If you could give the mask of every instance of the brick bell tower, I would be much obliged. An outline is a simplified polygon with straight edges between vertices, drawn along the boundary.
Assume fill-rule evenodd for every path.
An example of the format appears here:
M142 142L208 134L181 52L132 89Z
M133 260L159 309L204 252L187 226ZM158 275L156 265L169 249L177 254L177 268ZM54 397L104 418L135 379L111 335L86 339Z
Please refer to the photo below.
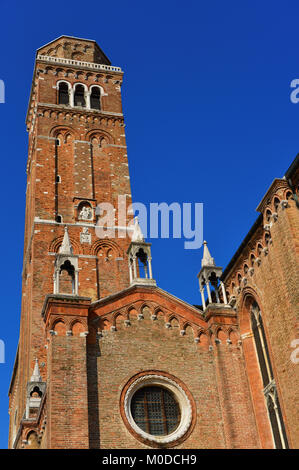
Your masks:
M29 145L27 171L26 209L20 338L10 388L10 424L9 447L19 448L39 446L42 439L46 448L56 447L61 436L51 434L51 421L66 420L68 428L79 428L72 446L88 447L86 382L86 337L89 326L87 314L90 303L129 287L129 280L127 249L131 241L125 232L118 238L106 237L98 238L95 231L98 215L97 204L110 202L115 208L114 227L126 225L127 219L118 220L118 195L130 205L131 195L121 98L122 70L118 67L114 67L95 41L63 36L40 48L37 52L26 124L29 135ZM72 381L73 395L67 397L70 406L65 406L65 397L59 385L59 370L64 367L69 372L64 379ZM70 410L75 401L84 403L75 416ZM73 337L67 348L61 338ZM47 400L48 418L43 404ZM65 447L69 438L64 435Z

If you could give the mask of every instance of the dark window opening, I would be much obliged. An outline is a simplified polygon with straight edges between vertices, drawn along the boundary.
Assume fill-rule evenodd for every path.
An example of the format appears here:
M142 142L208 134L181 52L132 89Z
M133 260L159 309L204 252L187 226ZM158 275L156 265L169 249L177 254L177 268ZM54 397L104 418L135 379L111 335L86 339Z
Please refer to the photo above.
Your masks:
M251 316L251 320L252 330L254 337L257 352L260 368L261 373L263 382L263 386L266 387L269 383L271 379L270 378L268 373L265 359L262 346L257 323L254 313L252 311Z
M148 278L148 265L147 263L148 259L147 255L141 247L137 253L136 252L137 263L138 277L142 278Z
M280 436L278 424L274 407L274 404L271 397L269 396L267 401L267 405L269 417L271 424L274 439L275 443L275 447L278 449L282 449L283 448Z
M264 388L264 392L267 404L267 409L276 448L288 448L288 444L279 401L277 394L270 357L267 341L262 318L258 305L254 303L251 313L251 325L255 343L258 360Z
M280 200L277 198L275 198L274 201L274 206L276 211L277 211L280 203Z
M74 100L74 105L76 106L85 107L85 105L84 88L82 85L77 85L75 89Z
M65 83L63 82L59 84L59 91L58 95L59 95L58 103L61 104L68 105L69 103L69 98L68 85Z
M40 398L42 397L42 393L40 389L36 386L32 391L31 390L30 397L36 398Z
M260 312L259 315L259 321L264 344L265 348L265 352L269 366L270 376L270 380L272 380L274 378L273 373L268 347L263 324L262 318Z
M100 89L96 87L95 86L92 90L90 97L90 105L91 109L95 109L100 110Z

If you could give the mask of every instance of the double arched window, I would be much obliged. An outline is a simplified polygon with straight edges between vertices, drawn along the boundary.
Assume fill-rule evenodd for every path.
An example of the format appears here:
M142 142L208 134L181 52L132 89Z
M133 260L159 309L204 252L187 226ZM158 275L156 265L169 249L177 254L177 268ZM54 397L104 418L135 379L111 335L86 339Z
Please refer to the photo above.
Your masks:
M288 448L288 444L284 425L275 382L268 347L261 313L258 305L255 301L251 308L251 326L255 344L260 370L264 389L263 390L266 402L267 409L272 431L272 433L276 448Z

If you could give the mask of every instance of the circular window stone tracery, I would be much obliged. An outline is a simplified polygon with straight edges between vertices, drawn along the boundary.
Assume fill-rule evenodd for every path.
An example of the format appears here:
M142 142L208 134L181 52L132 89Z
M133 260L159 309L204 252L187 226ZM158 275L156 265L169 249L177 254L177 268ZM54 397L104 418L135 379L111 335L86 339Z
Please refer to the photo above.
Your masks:
M191 428L191 424L195 422L195 406L190 393L187 394L177 381L164 374L145 374L144 374L135 379L131 379L122 392L121 402L123 419L128 428L133 435L144 442L150 445L176 445L176 442L184 438Z

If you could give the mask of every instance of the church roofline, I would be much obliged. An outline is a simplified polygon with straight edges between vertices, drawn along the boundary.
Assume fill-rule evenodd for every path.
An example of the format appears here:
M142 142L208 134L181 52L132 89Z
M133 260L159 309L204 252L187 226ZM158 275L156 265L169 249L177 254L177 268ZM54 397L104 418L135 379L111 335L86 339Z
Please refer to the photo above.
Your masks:
M51 44L54 42L63 38L67 38L81 40L97 43L95 42L97 41L93 40L84 38L80 38L75 36L63 35L62 35L58 37L41 46L36 50L38 50Z
M244 248L248 243L251 238L258 228L262 223L263 219L263 214L261 213L256 220L245 237L237 250L224 270L220 280L224 281L227 276L242 252ZM299 166L299 155L298 153L287 170L283 178L277 178L273 181L271 185L267 191L266 194L268 193L270 188L276 181L285 180L289 185L289 180L294 174L297 170ZM260 206L265 197L265 195L261 202L258 207Z
M263 212L265 207L268 203L269 197L271 200L271 193L276 191L279 187L284 187L288 184L286 179L284 178L275 178L269 187L256 209L257 212Z
M75 39L75 40L91 42L92 43L98 48L106 59L111 65L111 61L110 60L103 51L95 40L88 39L84 38L80 38L75 36L63 35L60 36L43 45L36 50L36 56L37 56L39 51L45 47L46 47L59 40L63 38Z
M240 255L244 248L247 244L262 222L263 218L263 214L260 214L254 223L245 237L237 250L231 259L224 271L220 279L224 281L233 266Z
M201 310L185 301L180 299L172 294L156 286L136 285L132 285L127 288L91 303L90 308L94 310L97 306L108 303L116 298L120 296L124 296L131 291L141 289L145 289L151 291L155 291L165 296L169 297L190 309L195 313L200 316L201 319L204 320L202 316L203 312Z

